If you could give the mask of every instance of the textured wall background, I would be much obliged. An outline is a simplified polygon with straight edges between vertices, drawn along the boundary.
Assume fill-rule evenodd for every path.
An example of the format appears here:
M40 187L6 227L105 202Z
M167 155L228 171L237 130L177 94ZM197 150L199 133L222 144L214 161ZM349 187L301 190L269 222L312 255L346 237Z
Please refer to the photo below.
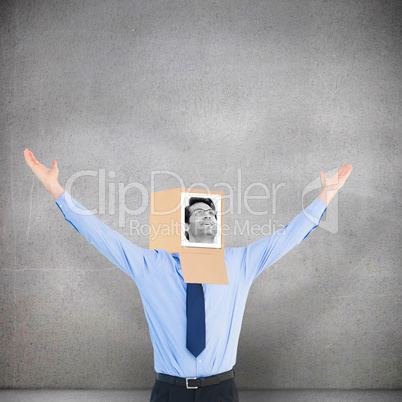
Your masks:
M149 223L149 206L138 216L125 215L119 227L118 184L138 183L150 193L153 182L156 190L178 187L179 176L187 187L200 182L211 187L223 181L233 187L233 213L225 217L231 231L226 240L227 247L246 245L261 238L261 233L235 233L236 223L285 225L320 193L318 189L302 196L310 182L318 179L320 170L329 171L351 162L354 170L348 182L330 206L322 226L260 277L251 289L238 350L238 388L401 388L401 202L399 191L401 168L401 2L395 0L327 1L323 0L229 1L115 1L17 0L1 2L1 156L0 386L19 388L77 388L120 389L152 387L153 381L153 353L143 309L135 283L94 249L65 220L55 204L25 164L22 151L27 147L48 167L57 158L61 184L89 169L97 176L79 176L72 186L72 195L90 209L97 208L101 220L140 246L148 247L148 236L130 232L130 220ZM248 201L252 210L269 212L259 217L247 211L243 199L247 187L258 181L280 187L275 199ZM136 187L126 191L127 208L137 209L143 196ZM116 188L114 201L109 203L109 184ZM176 174L158 174L152 182L151 172L167 170ZM99 199L106 200L106 212L99 211ZM250 194L265 194L256 185ZM108 213L114 202L117 211Z

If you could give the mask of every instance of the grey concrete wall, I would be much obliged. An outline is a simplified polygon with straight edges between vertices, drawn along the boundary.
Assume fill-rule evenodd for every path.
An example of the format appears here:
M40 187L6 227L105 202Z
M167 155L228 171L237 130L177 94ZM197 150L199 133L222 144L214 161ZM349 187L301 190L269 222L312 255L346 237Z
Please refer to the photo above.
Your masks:
M203 183L216 190L227 191L233 208L225 220L230 229L225 246L242 246L262 238L261 223L267 230L286 224L320 193L316 184L321 170L328 172L350 162L354 170L348 182L330 206L322 225L297 247L258 278L251 290L241 333L236 369L239 389L298 388L378 389L401 387L401 202L399 189L401 170L401 2L395 0L327 1L322 0L230 1L113 1L17 0L1 2L1 156L0 387L35 388L129 389L153 386L153 353L143 309L135 283L98 252L64 220L56 205L25 164L22 151L27 147L48 167L57 158L62 186L70 183L73 196L90 209L96 208L100 219L139 246L148 247L148 236L130 229L131 220L145 226L149 221L148 192L175 187ZM264 183L271 191L270 199L244 201L247 187L256 182ZM119 198L133 211L143 202L142 185L146 203L140 215L121 214ZM118 186L137 185L118 197ZM253 186L250 194L263 195L263 187ZM156 171L172 172L153 176ZM117 211L108 211L114 202Z

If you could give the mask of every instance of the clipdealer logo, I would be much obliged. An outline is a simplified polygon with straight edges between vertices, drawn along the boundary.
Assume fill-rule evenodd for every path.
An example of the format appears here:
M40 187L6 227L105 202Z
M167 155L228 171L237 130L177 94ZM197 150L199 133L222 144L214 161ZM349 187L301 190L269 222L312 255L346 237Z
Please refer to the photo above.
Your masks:
M132 182L128 184L113 181L116 177L116 172L112 170L100 169L96 170L82 170L75 173L68 178L65 186L67 206L76 213L83 215L91 214L98 215L118 215L118 225L121 229L126 226L127 216L138 216L147 211L150 201L150 194L156 191L156 182L164 177L164 182L169 182L169 188L182 188L188 190L202 189L208 191L220 191L224 192L225 209L222 214L229 215L240 215L244 212L253 215L263 216L268 214L276 216L278 191L285 187L286 183L273 184L269 187L263 182L254 182L244 186L241 168L237 169L237 179L235 185L224 182L215 183L211 188L204 183L198 182L186 187L184 181L177 173L170 171L151 171L151 181L150 192L141 182ZM96 208L84 210L74 203L70 195L73 191L73 186L78 179L86 176L97 178L98 192L98 204ZM250 224L249 220L235 221L232 229L227 225L222 226L222 233L226 234L230 233L236 235L267 236L286 226L273 219L261 218L261 224ZM338 232L338 200L336 195L331 203L331 209L321 221L319 226L323 229L334 234ZM130 235L135 234L151 235L161 233L163 228L151 228L135 219L129 222ZM304 199L307 194L321 188L320 176L309 183L302 192L302 209L305 210ZM129 192L135 192L140 201L137 208L131 210L127 205L127 197ZM252 206L254 200L259 200L258 206L264 205L261 210L254 210ZM338 169L334 169L327 174L335 174ZM174 181L178 182L176 186L170 184ZM256 192L261 195L251 195ZM180 208L180 203L176 208Z

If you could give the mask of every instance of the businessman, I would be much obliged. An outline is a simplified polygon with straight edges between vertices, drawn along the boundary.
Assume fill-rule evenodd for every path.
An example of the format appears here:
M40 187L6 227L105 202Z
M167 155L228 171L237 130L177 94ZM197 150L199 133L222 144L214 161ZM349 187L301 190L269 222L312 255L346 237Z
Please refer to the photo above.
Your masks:
M255 279L267 268L295 247L317 227L330 201L344 184L352 171L352 165L341 166L337 174L328 179L321 171L322 192L309 206L292 220L287 226L271 235L245 247L225 248L225 262L229 281L229 285L189 284L184 282L178 253L169 253L163 249L151 250L138 247L104 224L67 193L58 182L58 172L57 161L53 161L52 168L47 168L36 160L32 152L25 148L25 161L52 196L67 221L105 256L134 280L140 292L154 350L154 364L156 378L151 397L151 402L238 402L238 397L233 368L236 362L237 349L243 315L249 290ZM213 206L206 200L197 200L187 208L186 230L190 239L209 243L215 236L216 217Z

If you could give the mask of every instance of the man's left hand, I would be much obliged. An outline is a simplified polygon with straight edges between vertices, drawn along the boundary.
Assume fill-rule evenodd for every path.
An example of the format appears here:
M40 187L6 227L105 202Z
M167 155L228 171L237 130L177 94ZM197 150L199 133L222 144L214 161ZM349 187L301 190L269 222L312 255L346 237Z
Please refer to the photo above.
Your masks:
M323 186L323 192L317 197L320 199L328 206L328 205L331 200L340 189L345 183L352 171L352 166L349 164L345 165L342 165L337 174L330 178L326 178L325 173L321 171L321 183Z
M352 171L352 166L349 164L345 165L342 165L337 174L336 174L331 178L326 178L325 173L320 171L321 175L321 181L324 190L330 191L334 190L338 191L344 184L348 178Z

